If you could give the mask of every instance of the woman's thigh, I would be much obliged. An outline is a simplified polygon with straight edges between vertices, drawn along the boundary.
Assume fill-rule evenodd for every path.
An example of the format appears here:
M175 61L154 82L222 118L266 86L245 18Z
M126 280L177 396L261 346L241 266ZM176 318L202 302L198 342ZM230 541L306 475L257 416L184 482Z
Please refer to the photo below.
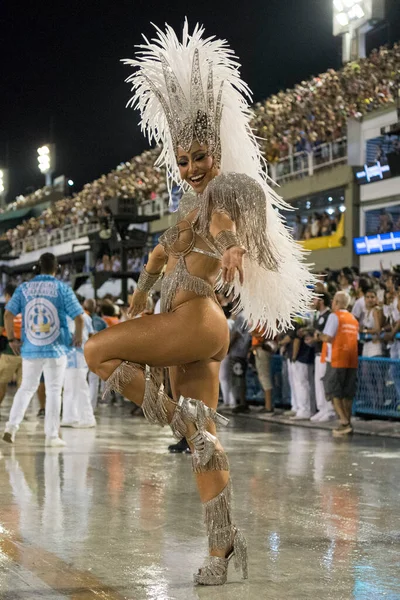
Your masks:
M223 358L227 350L229 339L227 323L224 314L214 302L208 299L199 298L186 303L174 312L148 316L128 321L112 327L93 336L85 345L85 355L91 369L96 370L96 365L116 359L154 366L186 365L193 362L204 361L213 358Z
M174 400L178 400L181 395L187 397L200 400L205 404L215 410L217 409L219 393L219 376L220 362L213 360L205 360L191 363L186 365L170 367L169 369L171 388ZM215 434L215 428L213 424L208 429Z

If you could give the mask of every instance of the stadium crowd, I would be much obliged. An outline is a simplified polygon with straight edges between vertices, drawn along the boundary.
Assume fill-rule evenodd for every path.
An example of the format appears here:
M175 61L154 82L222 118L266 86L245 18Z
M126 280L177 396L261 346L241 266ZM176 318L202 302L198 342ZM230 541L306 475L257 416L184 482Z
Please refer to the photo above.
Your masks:
M116 169L94 181L85 185L81 191L73 196L64 198L56 202L39 216L28 220L7 232L6 236L12 247L18 239L25 239L40 233L50 233L62 227L97 221L100 219L105 200L118 197L123 198L135 198L139 200L153 199L166 191L165 176L161 170L153 167L158 153L157 149L146 151L127 162L121 164ZM31 196L27 196L25 200L30 201ZM24 207L23 200L19 207Z
M309 151L325 142L330 142L346 136L347 118L361 119L365 114L394 101L394 89L396 76L400 67L400 44L396 43L392 48L383 47L373 51L369 57L348 63L341 70L330 69L326 72L296 85L293 89L282 91L255 105L253 124L256 135L261 138L267 161L273 163L287 156L290 152Z
M396 43L391 49L384 47L373 51L369 57L349 63L338 71L332 69L307 81L303 81L294 88L283 91L254 106L252 125L255 133L261 140L267 161L273 163L286 156L290 152L315 150L322 143L337 140L346 135L346 122L349 117L359 119L368 112L392 102L395 77L400 68L400 44ZM45 232L49 233L58 228L97 220L105 199L118 197L145 200L153 199L166 192L165 175L162 169L153 168L158 152L157 148L145 152L118 166L115 170L84 186L80 193L58 201L39 216L28 220L7 232L6 236L12 247L17 240ZM48 191L44 188L24 198L20 197L10 206L21 208L41 201ZM320 228L326 232L328 225L325 215L326 224Z
M316 212L307 217L301 217L301 215L297 215L295 221L292 231L292 234L295 240L306 240L318 237L328 236L336 232L342 215L341 211L337 208L332 215L327 212L319 213Z

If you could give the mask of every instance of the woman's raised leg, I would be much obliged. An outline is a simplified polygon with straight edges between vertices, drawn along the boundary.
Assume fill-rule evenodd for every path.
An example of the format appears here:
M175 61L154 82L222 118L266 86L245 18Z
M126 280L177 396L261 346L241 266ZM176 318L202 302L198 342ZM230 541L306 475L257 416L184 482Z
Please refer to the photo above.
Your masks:
M226 424L227 419L218 414L199 398L178 396L173 400L167 396L161 383L153 373L151 367L174 365L181 365L225 356L228 344L228 330L226 320L221 310L211 299L197 298L182 305L174 312L135 319L113 327L92 337L85 346L85 355L90 369L107 382L108 389L115 389L132 401L141 406L148 421L162 426L169 424L174 434L178 439L185 437L194 445L196 458L200 464L208 462L215 450L216 437L207 430L211 423Z

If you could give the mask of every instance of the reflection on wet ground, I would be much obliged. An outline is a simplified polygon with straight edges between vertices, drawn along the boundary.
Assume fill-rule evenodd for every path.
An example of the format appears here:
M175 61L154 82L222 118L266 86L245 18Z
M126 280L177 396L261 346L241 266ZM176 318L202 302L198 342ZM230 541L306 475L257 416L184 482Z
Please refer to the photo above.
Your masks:
M230 457L235 491L236 519L247 533L250 555L250 580L242 583L232 569L227 586L211 588L193 588L192 574L202 562L206 547L200 506L192 479L189 456L168 454L166 448L172 439L168 431L149 426L141 419L129 418L118 408L114 415L101 417L97 430L64 430L66 449L44 449L42 425L25 422L13 447L2 444L0 458L0 596L1 600L72 599L189 600L193 599L350 600L399 599L400 479L398 475L399 441L357 436L350 440L335 440L326 432L239 419L220 435Z

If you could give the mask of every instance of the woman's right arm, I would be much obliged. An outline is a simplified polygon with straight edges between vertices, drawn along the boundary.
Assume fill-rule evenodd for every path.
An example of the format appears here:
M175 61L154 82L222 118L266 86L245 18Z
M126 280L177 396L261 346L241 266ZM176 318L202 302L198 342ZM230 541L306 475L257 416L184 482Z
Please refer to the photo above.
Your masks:
M148 293L159 278L168 257L162 245L158 244L151 253L147 264L143 268L138 281L137 287L133 295L128 313L129 317L134 317L142 312L146 309Z
M167 259L167 255L164 248L161 244L157 244L157 245L150 254L148 262L145 266L146 271L150 274L160 274L165 264Z

